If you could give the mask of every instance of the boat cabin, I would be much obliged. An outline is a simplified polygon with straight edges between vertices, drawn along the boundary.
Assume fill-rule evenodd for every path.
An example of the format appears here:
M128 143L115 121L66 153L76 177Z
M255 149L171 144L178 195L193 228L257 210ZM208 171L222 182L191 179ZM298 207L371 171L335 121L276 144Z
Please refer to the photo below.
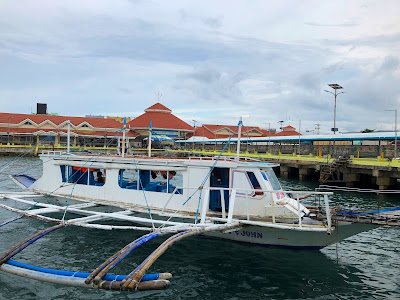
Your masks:
M56 189L56 194L67 196L73 192L74 197L80 197L86 199L98 199L123 205L127 207L148 207L156 211L183 211L190 214L198 213L200 204L208 200L208 213L220 213L222 217L229 211L233 192L235 192L235 202L233 211L235 215L264 217L269 215L272 206L282 204L286 209L273 208L277 214L294 214L297 218L297 206L287 194L280 192L282 189L274 173L273 168L276 164L261 162L241 162L225 159L220 160L199 158L179 159L118 157L114 156L91 157L87 155L52 155L48 153L40 156L44 162L43 176L30 186L32 190L51 192Z

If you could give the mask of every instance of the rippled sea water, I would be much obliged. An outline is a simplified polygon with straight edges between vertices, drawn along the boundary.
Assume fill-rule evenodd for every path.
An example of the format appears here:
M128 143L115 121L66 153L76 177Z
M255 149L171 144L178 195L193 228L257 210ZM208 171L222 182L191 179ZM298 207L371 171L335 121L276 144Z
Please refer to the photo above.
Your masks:
M69 287L32 280L0 272L0 299L132 299L136 298L155 299L400 299L400 228L382 227L360 234L320 250L295 250L236 243L229 241L192 237L175 244L151 267L150 272L171 272L174 276L171 280L171 286L168 290L136 293L116 292ZM106 231L68 227L51 233L27 248L15 257L16 260L44 267L89 272L125 245L141 235L134 232ZM51 225L35 220L24 218L0 228L0 253L3 253L27 237ZM379 204L383 206L400 206L400 196L377 196L372 194L336 193L333 199L336 203L346 207L371 208ZM24 173L36 177L40 176L42 169L39 158L22 158L0 174L0 190L19 191L6 174ZM126 274L133 270L160 242L152 241L135 251L114 269L113 273ZM288 189L313 189L316 183L291 180L281 180L283 186ZM14 213L0 209L0 222L14 216ZM0 157L0 166L4 164L11 157Z

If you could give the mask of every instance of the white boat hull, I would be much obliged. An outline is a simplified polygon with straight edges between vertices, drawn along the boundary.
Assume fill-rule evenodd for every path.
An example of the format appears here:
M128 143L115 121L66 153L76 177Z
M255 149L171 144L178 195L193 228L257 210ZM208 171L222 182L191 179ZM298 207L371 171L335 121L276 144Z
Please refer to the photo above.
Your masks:
M243 227L239 230L227 233L215 232L206 233L209 236L242 242L267 246L277 246L297 248L319 249L340 241L355 234L375 228L377 225L363 224L358 224L346 222L339 222L339 231L336 227L329 235L327 232L309 231L303 231L283 229L263 227L253 226L247 226Z

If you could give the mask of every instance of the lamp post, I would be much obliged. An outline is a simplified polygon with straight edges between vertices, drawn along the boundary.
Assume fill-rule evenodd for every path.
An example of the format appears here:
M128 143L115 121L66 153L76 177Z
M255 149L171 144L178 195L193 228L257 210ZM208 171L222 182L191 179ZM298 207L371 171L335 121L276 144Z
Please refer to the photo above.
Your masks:
M268 153L270 153L270 141L271 133L270 129L271 131L270 126L270 122L266 123L268 122L264 123L264 124L268 124L269 125L268 130L268 138L269 136L268 145Z
M394 159L397 159L397 109L393 109L395 110L385 110L388 111L394 111L395 113L395 150Z
M192 146L194 152L194 143L196 128L196 123L199 121L193 120L192 120L194 124L194 131L195 129L193 136L192 135L193 141L193 146L192 144L193 148Z
M334 107L334 127L330 130L334 132L334 135L338 129L336 127L336 100L338 95L345 92L341 92L337 93L338 88L339 89L343 89L343 87L337 84L328 84L333 90L334 88L334 93L330 91L326 90L323 91L333 94L331 95L334 95L334 102L335 100Z
M280 123L280 128L281 132L280 133L282 139L283 131L283 122L285 121L282 120L277 122ZM280 147L279 152L281 150L282 140L280 142Z

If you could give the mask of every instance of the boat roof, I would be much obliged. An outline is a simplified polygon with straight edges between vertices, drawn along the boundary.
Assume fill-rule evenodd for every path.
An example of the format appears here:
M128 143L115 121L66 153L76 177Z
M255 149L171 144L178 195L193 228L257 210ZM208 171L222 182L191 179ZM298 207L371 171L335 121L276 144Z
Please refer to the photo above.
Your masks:
M181 158L139 157L127 156L123 157L116 155L107 155L101 156L85 154L65 154L63 155L55 155L53 159L60 162L60 165L63 162L81 162L79 163L88 162L87 166L100 163L100 164L107 163L136 166L136 165L141 166L145 165L149 166L168 167L168 168L175 167L184 167L186 168L190 166L205 167L211 167L215 164L216 167L234 168L242 167L259 168L270 168L279 166L280 164L257 161L238 161L231 157L220 157L216 163L217 158L213 157L197 157ZM52 156L48 154L43 154L40 156Z

